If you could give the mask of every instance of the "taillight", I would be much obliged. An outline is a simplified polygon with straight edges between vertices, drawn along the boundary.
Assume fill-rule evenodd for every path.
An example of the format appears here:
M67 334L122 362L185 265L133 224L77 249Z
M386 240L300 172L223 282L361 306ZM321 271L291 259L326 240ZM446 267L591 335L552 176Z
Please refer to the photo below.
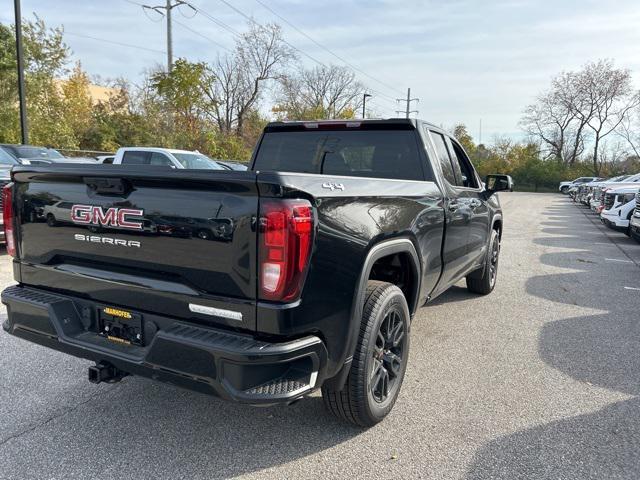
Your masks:
M265 300L282 301L293 301L299 296L306 272L311 251L314 221L312 205L306 200L265 200L261 202L259 242L259 268L260 298Z
M7 253L15 258L16 252L14 232L14 220L13 197L13 183L9 183L3 187L2 193L3 207L3 218Z

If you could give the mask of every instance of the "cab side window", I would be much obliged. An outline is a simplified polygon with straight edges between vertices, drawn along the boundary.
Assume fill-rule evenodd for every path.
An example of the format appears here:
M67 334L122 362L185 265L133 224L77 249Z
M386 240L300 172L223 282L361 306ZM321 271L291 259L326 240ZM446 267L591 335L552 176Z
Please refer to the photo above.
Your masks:
M443 175L445 179L450 185L455 186L456 184L456 177L454 172L449 154L444 137L440 134L432 131L429 131L434 144Z
M472 165L461 146L454 139L447 138L448 143L450 146L451 155L457 180L457 185L468 188L478 188L478 184L476 175Z
M125 151L122 160L121 164L148 164L150 156L151 156L151 152L145 151Z
M174 166L171 160L164 154L163 153L153 152L150 157L150 162L149 160L150 165L170 166Z

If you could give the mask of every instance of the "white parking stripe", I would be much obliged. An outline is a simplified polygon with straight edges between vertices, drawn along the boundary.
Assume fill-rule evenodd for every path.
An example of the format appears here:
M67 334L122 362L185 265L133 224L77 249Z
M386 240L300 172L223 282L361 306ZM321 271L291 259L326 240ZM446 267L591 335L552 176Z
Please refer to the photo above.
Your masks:
M626 286L623 288L627 290L640 291L640 288L632 287L628 287Z
M606 261L620 262L627 263L635 263L630 260L616 259L609 258L605 258Z

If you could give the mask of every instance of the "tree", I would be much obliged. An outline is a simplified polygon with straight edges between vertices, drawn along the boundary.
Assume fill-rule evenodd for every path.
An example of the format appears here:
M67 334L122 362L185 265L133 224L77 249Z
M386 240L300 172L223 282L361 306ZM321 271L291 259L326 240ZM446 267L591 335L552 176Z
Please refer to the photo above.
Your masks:
M17 107L18 103L16 67L15 48L15 38L13 34L13 30L8 26L0 24L0 142L14 143L19 138L18 115L18 111Z
M93 106L89 90L90 81L87 75L82 69L79 61L75 66L70 77L61 83L63 98L64 108L62 113L75 139L75 141L81 149L87 147L85 137L86 133L91 127L93 120Z
M277 99L277 104L273 109L282 118L298 120L306 120L322 118L353 118L362 105L362 96L366 89L364 85L356 79L355 73L347 67L321 65L307 70L303 69L293 74L283 77L280 81L281 89Z
M151 77L152 86L157 90L158 94L168 107L171 127L176 135L175 139L185 146L193 148L202 147L203 135L203 121L215 108L215 102L206 94L206 90L209 85L215 82L215 78L209 66L203 62L193 63L181 58L174 63L170 73L163 70L155 72Z
M221 132L226 134L233 133L242 136L244 132L245 120L256 109L268 82L278 79L284 74L284 69L295 56L293 49L284 41L280 27L275 24L259 25L251 23L249 31L241 35L233 54L219 57L212 68L215 81L207 85L206 93L214 107L212 114Z
M633 90L630 71L626 69L615 69L611 60L601 60L597 62L588 64L576 75L575 79L579 102L572 107L577 115L587 126L593 134L593 154L592 159L594 171L599 176L602 166L598 156L600 144L604 138L616 130L629 115L632 110L640 104L640 93Z
M571 165L576 162L584 147L584 128L588 118L580 118L576 110L576 103L575 74L571 72L564 72L552 79L552 85L550 90L539 95L535 103L526 107L520 124L531 137L539 140L547 147L548 157L566 165Z
M620 123L620 127L617 132L624 140L632 151L636 158L640 160L640 108L637 108Z
M472 161L473 161L476 155L477 148L471 136L468 132L466 125L462 124L457 124L453 129L453 134L455 138L456 138Z
M595 175L600 174L603 166L599 153L603 139L612 133L624 128L631 111L640 104L640 93L633 90L630 72L625 69L616 69L611 60L601 60L584 65L582 69L576 72L564 72L553 78L550 89L538 96L536 102L525 109L521 124L525 131L545 145L551 157L566 165L574 165L580 158L587 145L591 146L591 161Z

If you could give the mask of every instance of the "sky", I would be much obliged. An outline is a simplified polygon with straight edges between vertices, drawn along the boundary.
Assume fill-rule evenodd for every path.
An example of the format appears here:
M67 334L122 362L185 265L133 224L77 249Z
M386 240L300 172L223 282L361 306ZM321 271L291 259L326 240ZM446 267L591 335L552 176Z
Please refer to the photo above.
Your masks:
M603 58L613 59L616 66L632 70L636 87L640 89L640 0L477 0L322 0L259 0L300 30L362 72L358 76L374 95L369 104L375 114L384 117L398 116L395 111L405 107L394 99L406 96L407 87L418 101L412 104L419 117L445 127L464 122L473 137L484 142L489 142L497 136L523 137L518 122L524 107L548 86L551 78L562 71L578 69L587 62ZM33 18L34 12L49 26L64 26L66 42L87 73L105 78L127 77L135 82L140 79L144 70L158 64L166 64L166 24L163 19L145 13L137 3L164 4L166 0L22 0L22 16ZM189 0L203 12L196 14L185 6L174 9L174 56L194 61L210 61L234 47L233 35L213 21L211 16L238 31L247 30L247 20L220 0ZM309 57L323 63L344 64L278 18L256 0L226 0L259 23L276 22L282 26L285 39L303 52L299 62L311 68L315 63ZM0 22L13 23L13 0L0 0ZM267 97L262 108L267 113L270 104Z

